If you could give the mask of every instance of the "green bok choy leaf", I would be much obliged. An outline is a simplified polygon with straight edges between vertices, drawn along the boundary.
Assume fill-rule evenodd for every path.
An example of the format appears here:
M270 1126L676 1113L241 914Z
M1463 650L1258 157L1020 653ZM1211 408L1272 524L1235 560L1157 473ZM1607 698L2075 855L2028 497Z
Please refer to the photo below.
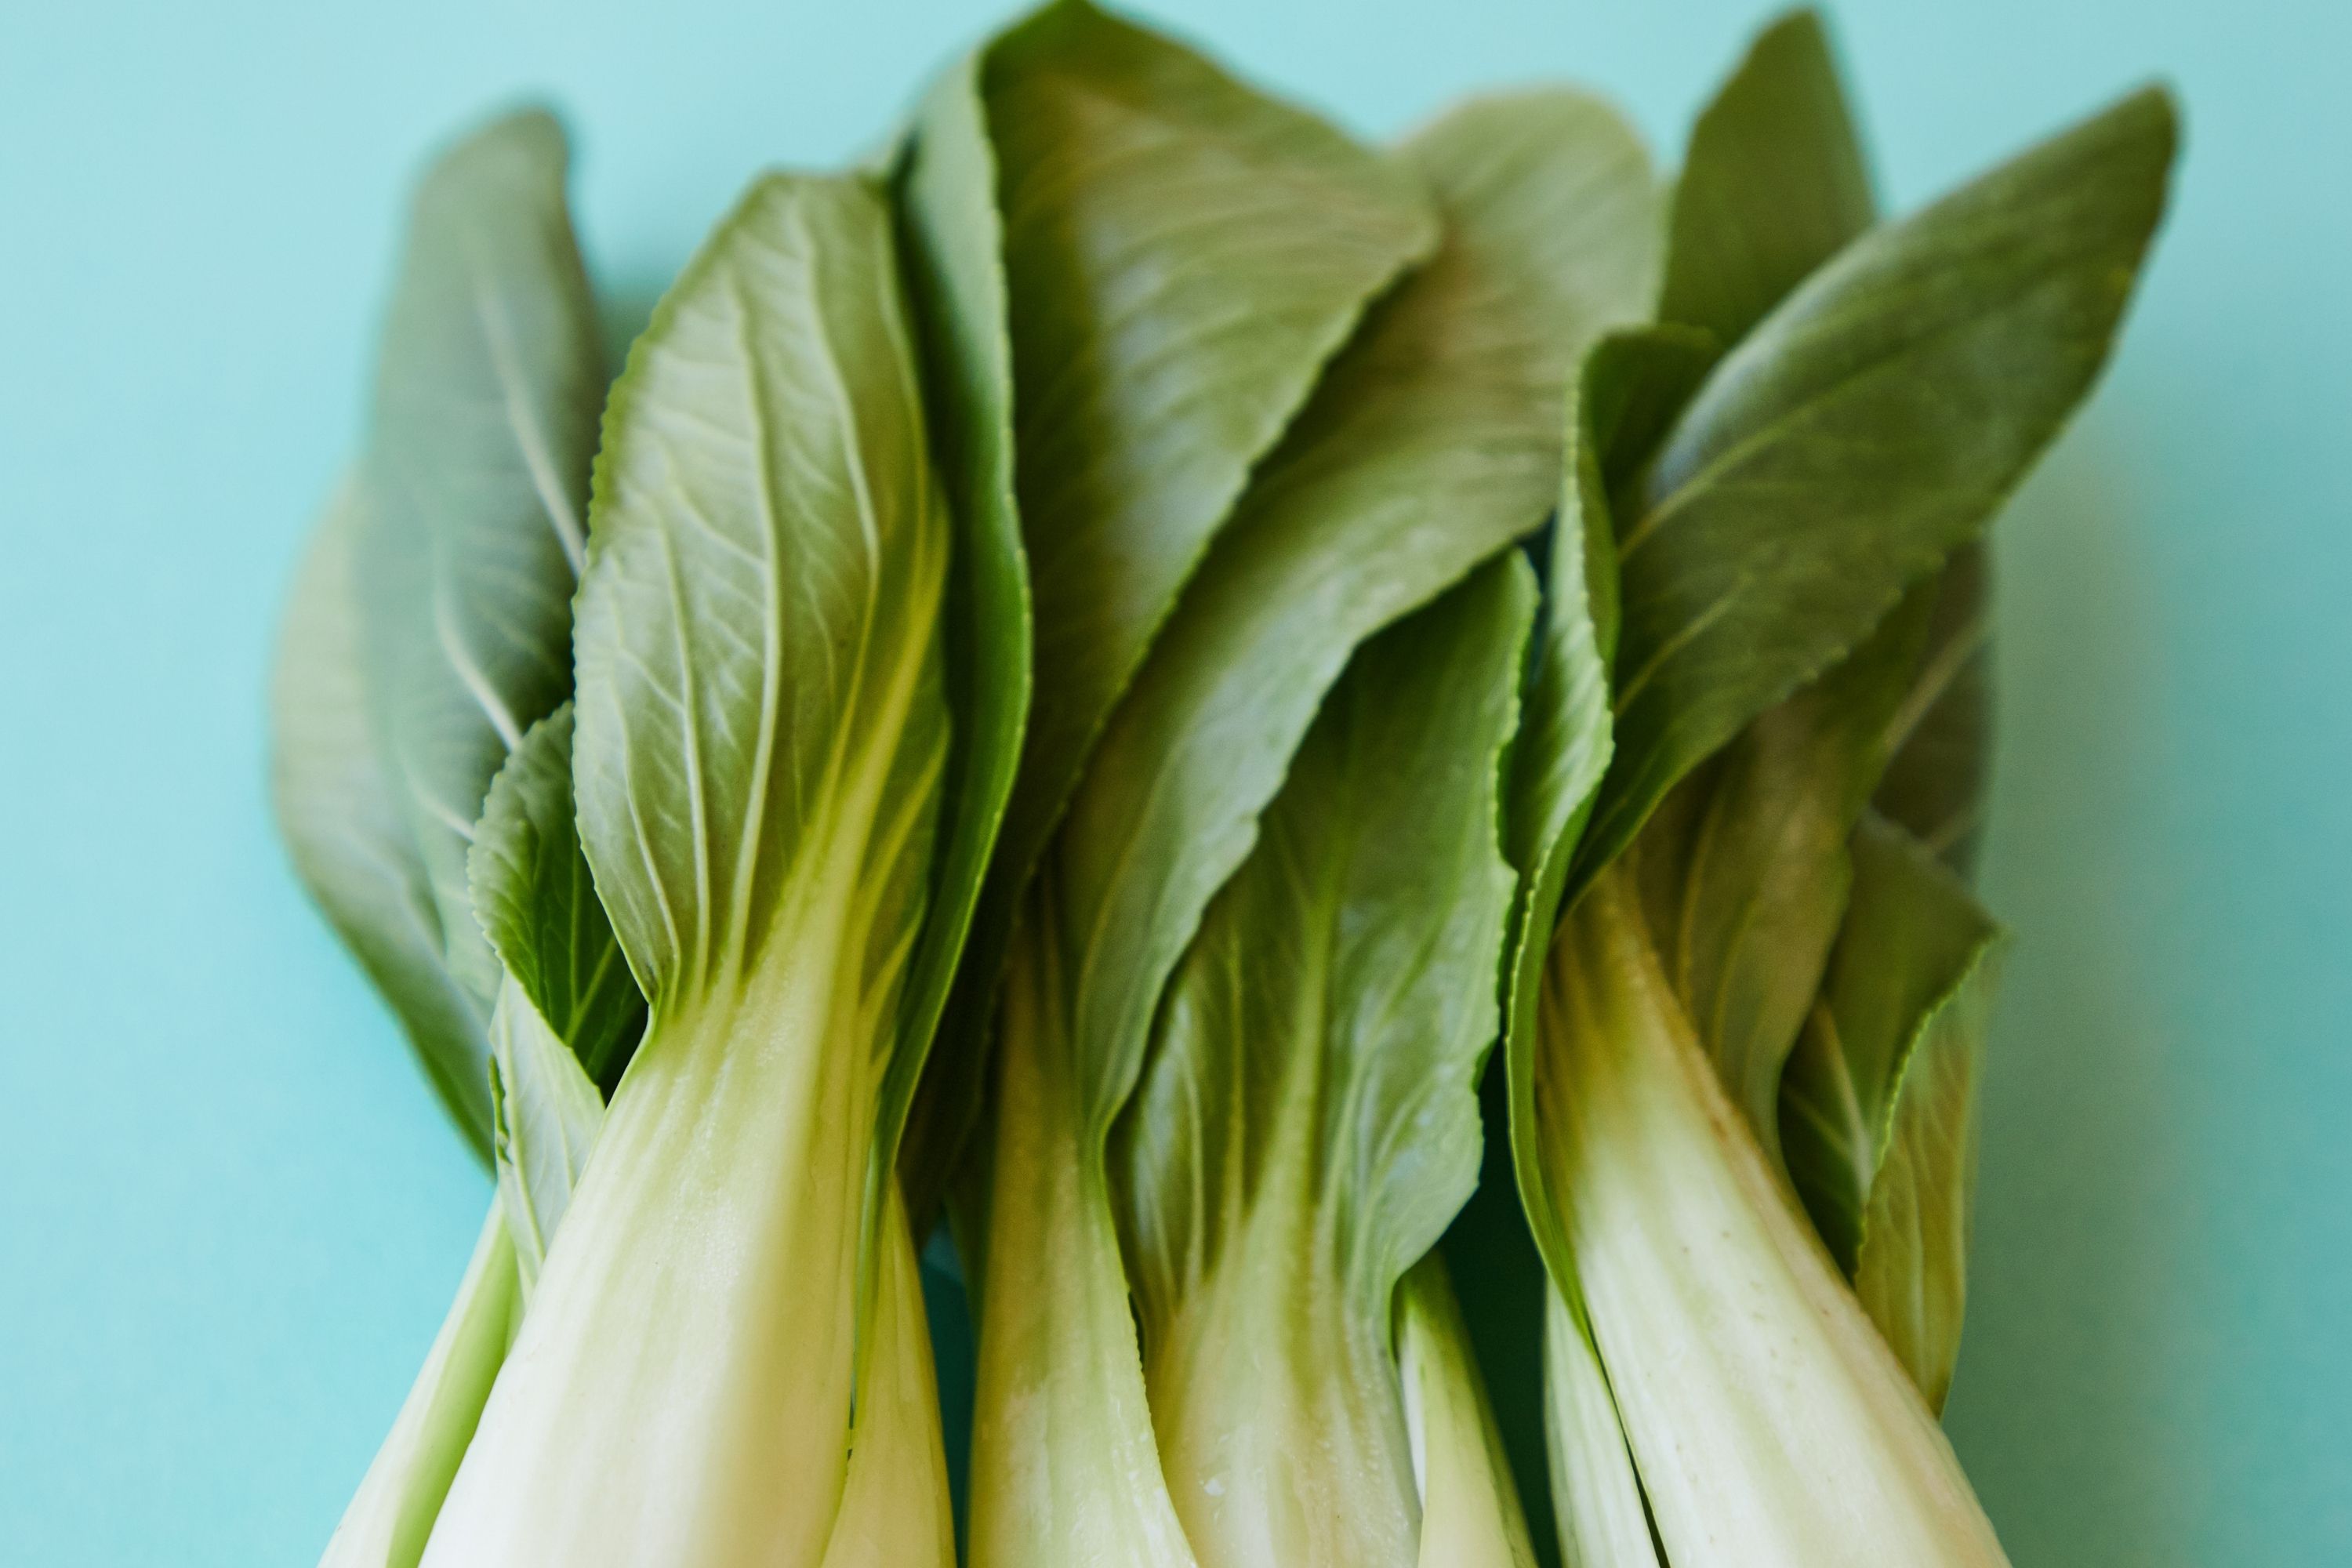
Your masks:
M1408 1568L1421 1560L1471 1567L1455 1541L1433 1559L1422 1549L1421 1476L1396 1351L1399 1282L1431 1249L1475 1183L1481 1152L1476 1086L1499 1016L1493 988L1515 882L1499 852L1498 765L1511 734L1534 587L1524 563L1509 556L1360 648L1300 746L1247 860L1218 894L1171 983L1148 1059L1113 1143L1114 1183L1129 1246L1153 1419L1172 1497L1203 1568ZM1449 1342L1442 1279L1420 1300L1415 1343L1470 1376L1468 1396L1438 1395L1468 1412L1467 1428L1433 1458L1488 1498L1509 1488L1507 1470L1485 1482L1482 1405L1461 1343Z
M277 815L301 878L389 1003L454 1120L486 1161L490 1154L487 1026L500 974L474 916L465 859L488 784L526 730L569 692L571 600L604 379L595 319L565 205L566 152L561 128L544 111L526 110L493 121L443 152L419 182L382 342L363 458L332 504L294 595L278 658L274 731Z
M945 74L919 110L898 190L938 332L950 339L961 399L975 425L960 447L1003 507L1015 502L1030 569L1038 681L1024 744L936 1073L917 1111L907 1170L919 1213L934 1206L981 1105L986 1026L1015 907L1103 726L1247 481L1372 298L1436 242L1436 222L1415 180L1315 118L1240 83L1192 51L1078 0L1053 0Z

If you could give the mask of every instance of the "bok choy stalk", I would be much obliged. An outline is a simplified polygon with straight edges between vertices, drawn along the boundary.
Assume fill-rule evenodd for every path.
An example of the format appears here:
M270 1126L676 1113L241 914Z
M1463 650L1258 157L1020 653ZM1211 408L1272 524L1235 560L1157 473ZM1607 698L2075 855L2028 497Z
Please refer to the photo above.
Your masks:
M935 469L888 201L875 180L775 174L757 183L665 297L614 392L600 454L576 643L580 712L572 761L582 844L650 1016L547 1258L530 1309L433 1532L428 1564L944 1562L947 1505L910 1240L887 1146L936 1019L1018 740L1017 631L948 610L954 555L1008 548L982 521L968 529ZM951 748L950 643L978 721ZM953 580L1003 582L1018 562L1001 559Z
M564 140L550 116L529 110L490 123L436 159L419 187L384 336L364 458L331 508L296 586L279 657L274 721L278 818L304 880L389 1001L460 1129L509 1176L516 1149L550 1141L521 1124L554 1108L599 1106L574 1045L609 1082L633 1043L643 1007L625 973L558 995L534 985L518 998L477 923L466 871L491 780L530 724L569 689L570 600L603 375L593 314L564 203ZM415 1563L506 1347L537 1250L514 1246L553 1222L516 1200L495 1203L441 1335L327 1551L335 1564ZM611 946L590 897L562 951L584 976Z
M1494 1564L1527 1568L1536 1561L1521 1497L1442 1254L1431 1252L1405 1275L1397 1298L1396 1352L1421 1511L1416 1563L1423 1568Z
M1557 493L1561 386L1579 345L1644 308L1654 268L1653 185L1637 144L1605 108L1561 91L1475 104L1415 138L1402 164L1428 181L1447 220L1445 246L1373 309L1254 480L1105 730L1018 911L999 1012L994 1119L983 1152L989 1184L980 1268L981 1342L974 1444L972 1556L976 1563L1192 1562L1160 1468L1115 1221L1105 1147L1139 1071L1160 995L1213 895L1244 858L1295 750L1356 645L1540 524Z
M530 729L488 790L467 858L477 910L504 975L488 1029L498 1194L474 1263L398 1421L328 1547L326 1566L416 1563L533 1285L604 1108L599 1083L618 1077L644 1024L645 1003L625 968L577 847L570 779L571 710L568 702Z
M1493 987L1516 880L1499 853L1498 766L1511 734L1535 587L1514 554L1362 647L1301 744L1249 858L1218 893L1171 983L1147 1061L1113 1142L1114 1184L1129 1246L1153 1419L1174 1502L1203 1565L1523 1564L1531 1559L1507 1468L1496 1465L1480 1389L1437 1262L1404 1307L1398 1286L1429 1251L1476 1181L1481 1143L1475 1084L1500 1018ZM1425 1540L1423 1489L1434 1478L1441 1501L1484 1518L1446 1520ZM1433 1407L1459 1427L1427 1441Z
M1805 1219L1771 1151L1783 1121L1780 1066L1807 1016L1831 941L1859 967L1885 918L1847 899L1847 847L1880 832L1863 809L1898 741L1945 562L1974 537L2086 390L2105 355L2161 208L2175 135L2168 101L2143 92L1913 216L1846 241L1858 166L1805 153L1848 133L1816 26L1801 17L1769 33L1700 127L1678 205L1665 301L1708 331L1668 325L1602 344L1584 368L1559 558L1571 570L1614 563L1616 585L1557 606L1544 690L1556 701L1555 743L1521 755L1517 858L1530 885L1509 1026L1514 1126L1523 1195L1558 1291L1548 1344L1562 1547L1575 1563L1998 1563L2001 1556L1905 1363L1934 1398L1950 1344L1898 1361ZM1910 1146L1937 1159L1937 1204L1966 1203L1949 1120ZM1801 220L1825 216L1827 261L1808 269ZM1952 1075L1924 1071L1922 1098L1953 1110ZM1555 889L1575 904L1557 945L1547 943ZM1744 156L1765 163L1744 179L1708 162ZM1804 201L1769 184L1813 170ZM1713 330L1738 334L1718 363ZM1884 972L1854 985L1906 989ZM1863 1154L1900 1181L1902 1162Z

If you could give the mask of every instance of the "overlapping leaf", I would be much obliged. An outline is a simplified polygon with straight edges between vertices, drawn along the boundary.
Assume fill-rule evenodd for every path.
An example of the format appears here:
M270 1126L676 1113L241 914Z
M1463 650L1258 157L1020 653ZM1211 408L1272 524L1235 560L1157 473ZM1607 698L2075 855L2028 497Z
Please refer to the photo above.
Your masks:
M1448 246L1374 310L1257 478L1100 741L1024 908L1002 1019L1006 1061L992 1156L995 1195L984 1278L1024 1280L1050 1266L1068 1280L1055 1299L985 1288L978 1441L999 1455L975 1481L974 1559L1009 1561L1083 1517L1102 1526L1102 1549L1146 1554L1175 1527L1159 1477L1101 1168L1103 1143L1135 1080L1160 994L1213 894L1249 852L1256 824L1321 701L1356 644L1538 525L1556 498L1564 378L1578 344L1646 300L1655 245L1650 179L1636 145L1612 114L1582 95L1552 92L1473 105L1423 134L1410 151L1448 213ZM1102 1418L1095 1445L1074 1447L1053 1436L1074 1409ZM1012 1467L1015 1452L1050 1461Z
M1163 1460L1189 1536L1204 1563L1412 1564L1418 1550L1417 1497L1391 1335L1397 1282L1433 1246L1475 1182L1481 1147L1475 1085L1496 1026L1496 973L1515 881L1498 853L1497 768L1516 720L1516 687L1535 593L1524 565L1509 557L1363 647L1299 748L1251 857L1217 897L1169 987L1164 1017L1114 1155Z
M565 205L566 152L561 129L547 113L528 110L491 123L437 159L419 187L379 357L361 478L368 497L360 557L370 705L381 748L434 890L450 970L486 1012L498 987L499 971L472 914L465 857L488 783L524 731L570 690L571 595L583 557L589 472L605 384L598 326Z
M910 307L917 330L933 445L958 525L946 608L948 698L957 731L944 785L952 818L941 862L935 913L915 963L909 1036L928 1042L944 1008L1020 760L1032 687L1032 613L1013 479L1013 364L995 162L978 81L979 58L971 56L950 69L924 100L899 159L893 184ZM951 1086L921 1099L915 1092L928 1055L909 1048L894 1060L877 1143L880 1160L894 1159L899 1130L911 1111L923 1118L908 1135L914 1152L905 1167L909 1213L927 1223L979 1097L976 1037L931 1080ZM976 969L993 962L1002 942L983 936Z
M1952 875L1902 828L1871 816L1855 833L1853 897L1822 994L1790 1062L1779 1111L1790 1173L1825 1242L1931 1405L1940 1409L1957 1353L1964 1300L1974 1152L1973 1105L2001 933Z
M1885 765L1884 733L1916 662L1928 591L1916 591L1830 672L1757 716L1724 749L1668 794L1641 836L1640 876L1649 920L1669 976L1730 1089L1769 1149L1778 1136L1777 1098L1782 1065L1810 1005L1844 908L1848 879L1844 841ZM1662 317L1707 330L1720 346L1735 346L1803 280L1870 227L1874 211L1860 146L1819 18L1801 11L1766 29L1696 122L1675 195Z
M2155 89L2137 94L1910 216L1871 230L1804 282L1719 363L1616 513L1622 623L1613 685L1617 751L1580 859L1583 878L1615 856L1670 786L1755 717L1860 641L1909 586L1978 532L2070 414L2102 364L2163 204L2176 132L2170 100Z
M1989 599L1990 567L1982 544L1971 544L1956 552L1939 577L1924 654L1911 689L1890 726L1891 762L1873 800L1877 810L1927 845L1964 878L1973 869L1988 773L1990 711Z
M484 1022L474 1000L452 979L445 963L441 916L404 811L383 766L366 710L366 672L359 641L359 595L353 576L364 493L347 481L323 515L292 585L272 686L272 790L278 827L304 885L392 1009L439 1100L478 1154L488 1161L492 1145Z
M1371 298L1436 242L1435 223L1412 176L1313 117L1241 84L1192 51L1076 0L1056 0L989 47L981 79L995 153L1016 402L1016 484L1035 589L1037 663L1055 677L1039 687L1005 840L1008 876L1024 875L1076 779L1087 748L1260 457L1277 438Z
M579 847L571 771L573 717L569 701L532 727L491 784L467 860L479 921L506 973L490 1025L495 1152L501 1195L527 1297L604 1119L604 1095L616 1084L643 1028L646 1005L626 966Z
M1129 1094L1159 993L1209 899L1244 858L1300 738L1356 644L1541 523L1558 496L1566 377L1578 347L1640 308L1652 277L1651 183L1638 145L1610 110L1582 95L1559 90L1471 104L1416 136L1408 152L1438 193L1450 226L1446 248L1375 310L1265 469L1101 742L1045 873L1054 883L1066 952L1090 1125L1105 1129Z
M1829 258L1871 226L1875 215L1869 174L1822 24L1815 13L1800 10L1768 26L1697 119L1676 185L1670 220L1668 255L1658 311L1660 320L1706 330L1725 348L1736 343Z
M1010 482L1026 549L1038 668L1017 776L972 931L941 1072L917 1117L917 1147L908 1162L920 1215L961 1148L980 1097L982 1046L1015 904L1102 725L1244 485L1371 298L1435 242L1434 217L1411 177L1316 119L1240 83L1192 51L1076 0L1055 0L948 73L919 115L902 199L938 323L952 323L961 395L977 423L958 460L985 465L992 506Z
M1768 710L1668 795L1636 842L1638 879L1660 958L1698 1035L1768 1152L1776 1151L1782 1067L1810 1011L1846 908L1851 872L1846 843L1885 766L1888 728L1917 666L1935 587L1932 581L1910 592L1866 640L1826 674Z
M572 776L574 715L568 701L533 726L491 784L469 855L469 879L479 921L503 968L550 1029L570 1048L591 1081L609 1095L644 1027L644 1003L626 967L579 845Z

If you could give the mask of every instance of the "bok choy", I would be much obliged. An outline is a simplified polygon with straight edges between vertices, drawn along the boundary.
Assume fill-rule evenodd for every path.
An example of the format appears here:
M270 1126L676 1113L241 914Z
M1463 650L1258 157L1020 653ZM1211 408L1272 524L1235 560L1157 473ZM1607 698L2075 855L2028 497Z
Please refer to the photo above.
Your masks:
M1939 1427L1965 1317L1979 1078L2005 934L1969 886L1987 780L1989 524L2099 375L2164 207L2178 129L2161 91L2137 93L1907 216L1884 220L1824 30L1808 13L1769 26L1700 115L1671 185L1602 100L1555 86L1474 99L1378 148L1088 0L1051 0L950 66L867 167L758 176L669 289L608 390L552 119L511 113L436 157L417 190L361 447L294 584L274 688L277 805L299 874L385 999L496 1191L456 1303L325 1555L333 1568L1531 1568L1545 1518L1576 1568L2002 1563L2001 1548ZM977 1331L965 1521L955 1514L920 1247L956 1257ZM1521 1317L1495 1314L1498 1243L1526 1257ZM1506 1446L1539 1391L1548 1468Z
M1769 33L1701 123L1679 196L1665 301L1704 319L1602 344L1584 368L1562 557L1614 560L1615 604L1553 641L1565 733L1614 747L1603 778L1537 760L1523 768L1529 868L1550 872L1590 809L1567 879L1573 910L1547 954L1542 900L1530 899L1511 1037L1520 1173L1559 1295L1549 1341L1562 1550L1577 1563L1981 1563L2003 1559L1934 1420L1958 1327L1948 1260L1966 1205L1968 1096L1989 924L1964 915L1930 941L1899 900L1967 895L1865 806L1908 732L1903 716L1935 620L1938 566L1972 540L2086 389L2103 360L2162 205L2175 130L2161 95L2134 97L1906 219L1869 228L1847 121L1816 26L1801 17ZM1835 1213L1825 1151L1843 1149L1850 1191L1884 1188L1876 1323L1807 1220L1779 1155L1783 1123L1804 1127L1811 1201ZM1870 1131L1833 1145L1817 1127L1839 1068ZM1854 1026L1866 1079L1835 1037L1842 997ZM1783 1068L1808 1019L1816 1043L1793 1079ZM1839 971L1814 1005L1833 942Z
M775 174L757 184L665 298L614 395L597 477L577 645L580 714L572 760L582 842L621 946L649 1002L646 1037L614 1097L520 1333L435 1528L426 1563L871 1561L887 1526L919 1552L948 1550L936 1409L903 1385L929 1376L908 1232L881 1131L925 1047L982 858L969 841L995 826L986 755L953 770L964 798L946 799L952 723L944 671L955 510L934 468L889 204L874 180ZM898 1472L879 1499L866 1472L878 1454ZM964 869L962 887L935 877L941 863Z

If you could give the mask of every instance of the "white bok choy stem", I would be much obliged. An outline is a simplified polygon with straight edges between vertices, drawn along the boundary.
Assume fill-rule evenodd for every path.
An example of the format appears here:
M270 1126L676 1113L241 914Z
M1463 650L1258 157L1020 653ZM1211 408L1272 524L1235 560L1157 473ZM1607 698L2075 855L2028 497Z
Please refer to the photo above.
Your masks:
M494 1201L453 1303L389 1432L338 1524L320 1562L320 1568L376 1568L417 1562L510 1342L521 1310L515 1250L506 1230L501 1203Z
M1422 1509L1416 1568L1533 1568L1536 1560L1520 1500L1443 1258L1433 1250L1407 1274L1397 1294L1397 1355Z
M2007 1562L1934 1415L1843 1278L1724 1088L1675 1000L1622 872L1603 873L1563 924L1550 961L1538 1033L1535 1090L1551 1187L1559 1195L1587 1317L1666 1557L1677 1568L1852 1568L1995 1566Z
M1658 1568L1658 1559L1643 1499L1611 1391L1585 1323L1556 1284L1547 1288L1544 1335L1545 1415L1549 1478L1564 1568Z

